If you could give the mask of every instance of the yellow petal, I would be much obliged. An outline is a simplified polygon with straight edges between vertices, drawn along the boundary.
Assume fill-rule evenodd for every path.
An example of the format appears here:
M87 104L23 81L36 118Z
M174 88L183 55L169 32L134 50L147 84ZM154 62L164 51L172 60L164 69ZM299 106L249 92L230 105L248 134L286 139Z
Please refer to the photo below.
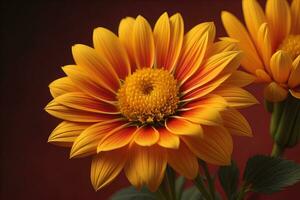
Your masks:
M228 86L226 87L218 88L214 93L223 97L227 102L229 106L229 107L242 108L250 106L258 103L258 102L254 96L245 90L238 87Z
M287 97L288 93L288 91L287 90L276 83L275 82L271 82L264 90L264 97L269 101L274 102L278 102L282 101Z
M192 135L197 137L201 137L203 132L201 125L193 123L188 121L183 118L177 117L173 117L171 118L170 118L165 121L165 126L167 130L176 135Z
M297 89L292 89L294 90L289 90L293 97L296 97L294 98L300 99L300 89L295 90Z
M82 71L86 72L89 76L93 76L95 81L102 86L107 89L113 92L116 92L119 88L120 84L119 79L115 71L111 65L103 58L96 51L96 50L84 45L79 45L79 44L72 47L72 53L75 61L78 66Z
M178 109L178 111L186 111L201 107L208 107L216 109L217 111L221 111L225 109L228 105L228 104L224 98L218 95L213 94L209 94L199 100L188 102L190 103L185 104L182 108Z
M180 140L178 136L174 134L169 131L164 127L160 127L156 128L159 133L159 137L158 144L163 147L167 148L178 149L180 144Z
M168 164L174 169L181 175L189 179L194 179L198 174L198 162L197 158L188 148L184 143L180 143L179 149L168 149L167 152L168 158Z
M136 132L137 128L137 127L129 125L131 124L129 123L118 127L107 133L106 132L106 136L102 138L98 144L97 151L97 153L104 151L108 151L123 147L127 145L132 141L134 137L134 133Z
M242 66L248 71L254 74L256 69L263 69L263 64L259 57L255 47L247 31L243 25L235 16L228 12L224 11L222 13L222 21L228 35L233 38L239 41L238 45L239 47L245 54L241 62Z
M272 81L272 80L270 76L265 70L261 69L257 69L256 71L257 81L262 82L267 82L267 83Z
M231 85L239 87L243 87L248 85L252 83L255 79L256 78L252 75L243 71L237 70L231 74L231 76L223 83L226 84Z
M182 85L181 90L185 93L186 93L195 89L202 86L203 85L216 78L218 75L223 74L230 73L231 71L235 71L238 67L240 63L241 57L241 52L232 51L228 51L226 52L222 52L213 56L208 59L206 63L202 66L202 69L189 80Z
M49 102L45 109L49 114L53 116L67 121L80 122L99 122L103 121L120 117L119 115L104 114L92 112L82 110L73 108L60 104L54 100L50 102Z
M292 88L296 87L300 85L300 55L293 61L292 66L292 67L290 75L288 82L288 86L291 88Z
M270 60L272 52L272 46L271 42L270 31L268 26L267 23L263 23L260 27L257 34L258 45L258 49L262 58L264 62L265 68L265 70L269 73L271 72L270 67Z
M210 93L220 86L223 82L229 78L231 74L226 74L228 75L221 76L221 77L214 80L205 85L194 90L186 94L183 91L182 95L184 95L182 100L180 101L184 102L193 101L198 99Z
M291 6L291 33L294 34L300 34L300 0L293 0Z
M264 14L264 12L259 4L256 0L243 0L242 3L243 12L244 16L245 22L254 42L258 45L257 34L258 31L262 23L266 22L266 18Z
M234 135L245 136L252 136L252 131L250 126L248 122L242 114L235 109L231 108L221 112L224 127L227 128L230 133Z
M231 136L225 128L221 126L205 126L204 129L204 137L201 139L195 140L194 138L187 136L182 136L183 139L186 144L189 148L196 156L205 161L212 164L221 165L229 165L231 162L231 156L233 149L232 137Z
M218 125L222 124L222 119L220 114L218 110L213 107L196 107L192 109L186 111L180 112L180 116L185 119L191 122L204 125Z
M279 50L271 57L270 64L271 70L274 80L280 83L284 83L288 81L289 76L292 66L292 61L289 55L285 52L281 50Z
M140 189L144 184L148 187L151 192L155 192L160 184L162 180L164 175L167 162L167 157L166 153L164 149L156 145L149 147L143 147L136 144L131 146L129 158L125 166L124 170L127 177L131 184Z
M272 37L272 41L274 49L275 48L277 48L281 41L290 33L291 23L291 14L289 5L287 1L285 0L268 0L266 3L266 16Z
M63 70L68 76L74 84L78 88L93 97L108 103L113 103L111 102L116 101L116 95L115 93L108 90L100 84L98 84L96 80L95 82L92 77L83 72L79 70L77 66L72 65L68 65L63 67Z
M209 56L214 56L212 55L218 54L222 52L231 51L237 51L239 50L238 45L239 41L228 37L224 37L222 38L218 38L222 41L215 42L209 50L208 53Z
M49 84L50 92L52 96L54 98L59 96L68 92L74 92L79 91L69 77L62 77L64 78L60 78L54 81Z
M135 131L135 136L134 140L138 145L143 146L151 146L157 143L159 139L159 134L156 129L151 126L144 126L146 127L142 127L138 128L136 132Z
M119 38L113 33L109 30L101 27L95 29L93 35L93 41L94 47L98 53L99 55L103 55L114 69L118 75L120 79L125 79L128 74L130 74L131 69L130 68L130 64L129 59L126 53L125 49L119 40Z
M184 23L182 17L179 13L177 13L170 17L170 40L168 54L167 63L165 66L165 68L169 70L170 72L173 71L173 70L177 63L181 50L183 41L184 29Z
M153 31L153 35L155 44L156 54L156 64L157 68L165 68L166 64L167 64L168 54L170 39L170 24L168 14L165 12L164 14L160 16L160 17L156 23Z
M75 109L84 111L97 113L104 114L120 114L120 113L116 107L110 104L100 101L81 92L71 92L60 96L54 99L54 100L62 105Z
M133 29L133 50L136 63L138 68L151 67L153 67L155 55L155 49L153 36L151 28L149 24L146 19L141 16L137 16Z
M121 171L123 168L128 157L128 150L125 148L121 149L120 149L107 152L102 152L99 154L93 157L92 163L91 166L91 172L90 176L91 180L93 186L96 191L107 185L113 181Z
M48 139L48 142L60 146L71 147L73 143L80 134L82 132L92 124L90 123L76 123L67 121L63 121L53 130Z
M101 122L93 125L86 129L78 136L76 140L75 140L70 153L70 158L79 157L85 157L97 153L97 148L98 144L102 138L106 136L106 134L117 127L124 125L124 122L123 122L119 120L108 120L110 121Z
M215 37L215 27L213 23L203 23L196 26L187 33L184 38L182 50L180 58L178 62L177 67L175 73L176 78L180 81L180 84L182 84L196 72L199 68L209 47L212 43Z
M120 41L125 48L130 61L131 71L132 72L134 72L136 70L136 66L133 49L133 43L132 45L133 39L133 29L135 21L135 19L131 17L127 17L123 19L122 19L119 25L118 33Z

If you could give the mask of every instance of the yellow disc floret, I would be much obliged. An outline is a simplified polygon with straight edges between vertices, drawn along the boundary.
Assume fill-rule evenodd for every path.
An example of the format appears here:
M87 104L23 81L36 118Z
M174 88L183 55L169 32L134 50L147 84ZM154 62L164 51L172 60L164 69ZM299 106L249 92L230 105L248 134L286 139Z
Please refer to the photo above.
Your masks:
M285 38L279 47L279 49L283 50L289 53L292 59L296 58L299 54L300 56L300 35L289 35L289 36Z
M177 81L174 78L168 71L161 69L155 69L146 68L142 69L138 69L134 74L128 76L118 92L118 103L120 111L128 120L133 121L138 121L142 123L147 123L158 122L162 120L166 117L175 113L179 102Z

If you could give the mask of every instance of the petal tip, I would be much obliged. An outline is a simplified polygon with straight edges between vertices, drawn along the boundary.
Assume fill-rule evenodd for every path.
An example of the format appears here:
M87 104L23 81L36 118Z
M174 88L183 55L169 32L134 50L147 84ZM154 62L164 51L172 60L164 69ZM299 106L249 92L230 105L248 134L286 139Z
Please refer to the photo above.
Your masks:
M221 18L223 22L232 16L233 15L229 12L225 10L221 11Z
M164 11L162 15L160 16L163 17L168 17L168 15L167 11Z

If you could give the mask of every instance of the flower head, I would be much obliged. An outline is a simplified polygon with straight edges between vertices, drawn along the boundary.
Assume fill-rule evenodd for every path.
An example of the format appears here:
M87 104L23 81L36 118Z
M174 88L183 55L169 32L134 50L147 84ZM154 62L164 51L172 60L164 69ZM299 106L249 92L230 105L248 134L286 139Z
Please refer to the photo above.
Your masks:
M227 11L222 12L222 20L225 28L229 36L238 40L240 49L245 52L245 56L241 62L243 67L257 77L257 81L266 83L265 92L265 98L270 101L275 102L283 101L287 97L289 92L296 98L300 99L300 12L300 0L293 0L290 6L286 0L267 0L266 7L264 12L256 0L243 0L243 11L247 29L244 26L237 18Z
M230 163L233 146L231 135L251 136L251 129L245 118L236 109L257 103L256 99L249 93L241 88L253 81L253 77L246 73L237 70L241 57L241 52L236 50L236 44L230 40L215 42L215 27L213 23L202 23L196 26L184 35L184 24L180 14L176 14L170 17L165 12L157 21L153 30L145 19L141 15L136 18L127 17L120 22L118 36L104 28L98 28L94 30L93 39L94 48L83 45L73 45L72 52L76 65L69 65L62 68L67 76L54 81L50 85L50 91L54 99L46 107L46 111L56 117L64 120L50 135L49 142L64 146L72 147L70 157L83 157L93 155L91 170L91 179L93 186L97 190L110 183L123 169L130 182L138 188L145 184L151 191L155 191L162 181L167 163L180 174L190 179L194 178L198 173L198 158L217 165L226 165Z

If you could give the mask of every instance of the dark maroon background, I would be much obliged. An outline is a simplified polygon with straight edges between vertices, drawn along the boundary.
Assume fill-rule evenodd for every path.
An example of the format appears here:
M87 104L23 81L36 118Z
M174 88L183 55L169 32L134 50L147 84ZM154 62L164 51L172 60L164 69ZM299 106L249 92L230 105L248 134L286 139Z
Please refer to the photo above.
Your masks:
M77 43L92 45L92 32L95 27L102 26L117 32L118 23L124 16L136 16L140 14L146 17L152 25L161 14L166 10L170 15L180 11L184 18L186 31L200 22L209 21L215 21L218 37L225 34L220 19L220 13L222 9L230 10L241 17L241 6L239 1L206 0L198 1L147 1L143 0L121 1L44 1L43 3L17 2L6 0L2 1L1 12L1 99L1 193L0 199L22 199L41 200L52 199L73 200L80 199L99 200L106 199L115 191L129 184L123 174L110 185L98 192L94 191L90 183L90 158L69 160L69 150L47 144L47 137L59 121L44 112L43 108L51 99L48 89L48 83L64 75L59 67L72 63L71 46ZM271 149L271 142L268 132L269 114L263 109L263 105L257 105L243 111L247 116L254 132L254 138L234 137L235 145L233 157L243 168L248 157L257 153L268 154ZM248 199L265 199L280 200L285 199L294 200L300 193L300 183L282 192L269 196L253 196ZM286 151L286 157L295 160L300 164L300 145L299 147ZM256 86L248 87L257 97L261 102L262 88Z

